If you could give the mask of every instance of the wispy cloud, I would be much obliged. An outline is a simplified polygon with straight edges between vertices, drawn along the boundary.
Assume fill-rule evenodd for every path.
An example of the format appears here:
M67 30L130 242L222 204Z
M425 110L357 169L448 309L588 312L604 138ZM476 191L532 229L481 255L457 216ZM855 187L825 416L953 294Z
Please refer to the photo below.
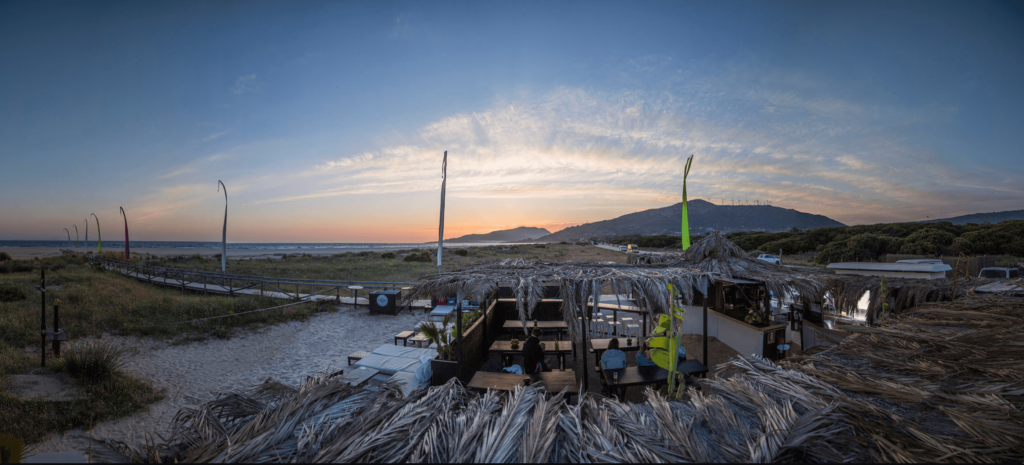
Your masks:
M250 74L248 75L244 75L237 78L235 85L230 88L231 92L237 95L258 90L259 85L256 74Z
M203 142L209 142L217 139L227 134L228 134L229 131L223 131L215 133L214 133L207 136L202 139Z

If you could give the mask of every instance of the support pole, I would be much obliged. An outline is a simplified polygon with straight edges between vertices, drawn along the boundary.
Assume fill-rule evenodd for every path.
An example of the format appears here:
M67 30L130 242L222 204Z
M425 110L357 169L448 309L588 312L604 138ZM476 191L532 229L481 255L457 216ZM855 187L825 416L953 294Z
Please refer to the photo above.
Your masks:
M708 367L708 341L707 337L708 303L708 296L706 292L703 301L703 315L702 319L703 329L703 364Z
M582 336L581 347L579 351L583 356L583 392L580 393L581 395L589 390L589 366L588 350L589 344L589 328L588 321L589 315L585 315L581 318L582 332Z
M60 341L58 337L59 333L59 305L55 304L54 306L53 329L53 333L54 335L52 343L52 349L55 357L60 357Z
M460 301L456 303L456 315L457 319L456 323L457 339L458 353L457 364L458 376L461 382L463 362L462 325L462 308L461 299L458 300Z

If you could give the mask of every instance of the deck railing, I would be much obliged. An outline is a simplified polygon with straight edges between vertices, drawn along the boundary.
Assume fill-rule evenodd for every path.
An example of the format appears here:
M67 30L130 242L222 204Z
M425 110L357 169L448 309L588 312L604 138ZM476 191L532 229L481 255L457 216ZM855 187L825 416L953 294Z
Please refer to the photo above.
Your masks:
M234 295L238 293L256 295L255 289L259 289L259 295L279 298L312 299L316 296L328 297L333 295L339 303L343 292L354 299L362 289L367 297L370 292L377 290L397 290L417 284L410 282L388 282L321 280L317 279L271 277L204 271L198 270L146 265L94 256L88 256L89 262L150 283L176 287L186 290L208 293ZM360 286L356 289L349 289L353 286Z

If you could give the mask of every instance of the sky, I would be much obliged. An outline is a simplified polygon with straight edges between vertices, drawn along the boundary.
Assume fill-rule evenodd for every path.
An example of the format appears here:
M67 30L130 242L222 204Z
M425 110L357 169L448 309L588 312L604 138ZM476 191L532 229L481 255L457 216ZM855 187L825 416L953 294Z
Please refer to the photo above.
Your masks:
M56 240L95 212L111 240L124 239L119 207L125 208L133 240L220 240L224 207L223 180L228 192L228 240L234 242L423 242L437 239L443 152L448 151L445 237L526 226L552 230L679 202L685 158L694 155L686 193L715 203L760 202L826 216L847 224L913 221L1024 208L1024 2L955 1L387 2L252 1L72 2L2 0L0 14L0 239Z

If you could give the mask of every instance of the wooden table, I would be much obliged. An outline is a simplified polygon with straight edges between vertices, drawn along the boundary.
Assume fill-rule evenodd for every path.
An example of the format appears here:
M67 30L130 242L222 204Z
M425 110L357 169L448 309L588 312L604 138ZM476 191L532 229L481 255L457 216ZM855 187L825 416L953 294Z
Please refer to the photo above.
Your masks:
M591 339L591 352L595 353L598 365L600 368L600 360L604 351L608 350L608 345L611 340L610 338L606 339ZM637 351L639 350L638 341L634 338L631 345L626 345L626 338L618 338L620 346L619 349L624 352ZM599 367L597 371L601 371Z
M683 373L689 376L698 376L705 377L709 370L705 365L698 360L694 359L691 359L677 364L677 372Z
M543 372L530 375L522 375L499 372L476 372L467 387L484 390L491 389L506 391L513 391L516 386L522 386L524 378L531 378L531 384L540 382L550 394L556 394L566 388L569 394L579 394L579 389L574 370L555 370L548 372Z
M557 340L561 340L561 334L569 329L565 321L538 321L536 327L540 328L546 333L553 331L556 331ZM517 319L510 320L506 320L503 326L504 329L512 333L516 331L522 331L524 328L521 321ZM528 322L526 329L531 332L534 327L533 322Z
M657 366L624 367L623 368L603 370L602 375L606 385L610 388L619 392L620 400L624 399L626 388L630 386L657 384L667 383L668 379L668 370L662 368ZM618 374L618 379L614 380L615 374Z
M363 289L365 288L362 286L356 285L352 285L347 288L352 291L353 291L353 305L355 308L358 304L358 290Z
M492 345L489 350L498 353L500 357L503 361L505 356L513 356L517 355L522 356L522 348L523 344L522 340L515 349L512 348L510 340L496 340ZM565 355L572 353L572 345L567 343L562 343L557 351L554 348L554 341L547 341L543 343L544 345L544 352L545 356L550 355L554 355L558 357L560 362L559 369L565 369Z

